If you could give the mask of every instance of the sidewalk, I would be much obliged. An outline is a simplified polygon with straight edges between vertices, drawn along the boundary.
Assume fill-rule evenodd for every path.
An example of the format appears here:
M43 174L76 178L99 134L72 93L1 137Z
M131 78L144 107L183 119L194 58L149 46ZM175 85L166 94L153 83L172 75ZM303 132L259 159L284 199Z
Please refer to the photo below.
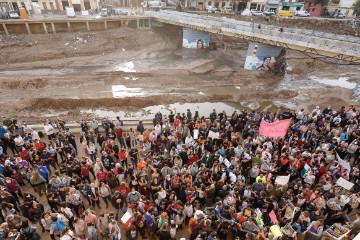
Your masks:
M29 16L29 19L35 20L38 19L66 19L68 18L66 14L60 14L48 13L46 14L31 14L31 16ZM100 14L96 14L90 15L92 14L86 15L81 15L81 13L76 13L75 19L76 18L82 18L89 19L100 18Z

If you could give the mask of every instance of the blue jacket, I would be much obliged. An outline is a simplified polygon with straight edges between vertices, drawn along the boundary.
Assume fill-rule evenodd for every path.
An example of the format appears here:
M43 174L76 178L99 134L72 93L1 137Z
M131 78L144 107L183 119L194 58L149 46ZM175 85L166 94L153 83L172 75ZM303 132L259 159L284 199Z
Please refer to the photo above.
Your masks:
M3 138L5 133L7 133L7 131L4 127L0 127L0 138Z
M42 166L38 168L38 171L41 176L46 179L48 179L49 174L48 170L46 166Z
M347 141L349 136L348 132L344 132L340 134L340 142Z

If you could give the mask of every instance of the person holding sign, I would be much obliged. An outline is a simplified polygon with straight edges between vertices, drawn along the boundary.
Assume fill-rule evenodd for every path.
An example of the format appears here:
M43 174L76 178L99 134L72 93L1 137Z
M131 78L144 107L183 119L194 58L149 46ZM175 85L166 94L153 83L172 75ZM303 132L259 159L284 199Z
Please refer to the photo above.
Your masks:
M302 233L305 235L304 239L309 240L317 240L321 239L321 236L323 232L324 222L321 218L320 220L315 221L311 222L311 223L308 227L306 231Z

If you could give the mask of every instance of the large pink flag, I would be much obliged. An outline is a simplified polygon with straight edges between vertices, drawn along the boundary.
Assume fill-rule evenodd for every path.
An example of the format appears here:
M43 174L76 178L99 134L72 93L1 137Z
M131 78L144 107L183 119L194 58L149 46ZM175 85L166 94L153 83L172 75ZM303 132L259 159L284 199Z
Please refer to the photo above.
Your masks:
M260 125L259 131L259 135L263 136L272 137L284 137L286 134L291 122L291 119L287 119L285 120L281 120L276 122L270 123L267 122L263 120Z

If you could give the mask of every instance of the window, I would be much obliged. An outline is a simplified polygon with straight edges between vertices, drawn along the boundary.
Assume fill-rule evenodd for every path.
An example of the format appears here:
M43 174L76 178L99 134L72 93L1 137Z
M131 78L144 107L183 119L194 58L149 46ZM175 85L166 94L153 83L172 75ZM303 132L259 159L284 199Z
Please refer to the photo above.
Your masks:
M251 3L250 8L251 9L255 9L256 11L257 7L257 4L255 3Z
M210 0L208 3L208 6L211 6L212 4L212 2Z
M311 4L313 3L309 2L308 5L308 7L311 7Z
M225 5L225 2L222 2L222 7L226 6Z
M312 11L313 13L315 10L315 8L313 8Z

